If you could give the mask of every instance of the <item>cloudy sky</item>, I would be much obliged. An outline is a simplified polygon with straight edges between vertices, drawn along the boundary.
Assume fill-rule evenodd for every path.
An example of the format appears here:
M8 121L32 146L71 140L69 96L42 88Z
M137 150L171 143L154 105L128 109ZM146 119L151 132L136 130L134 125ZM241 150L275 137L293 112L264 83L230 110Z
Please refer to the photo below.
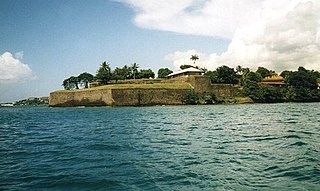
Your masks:
M162 67L168 67L176 71L181 64L191 64L190 56L197 53L200 58L196 63L211 70L223 65L234 67L238 65L255 69L260 65L279 72L285 70L296 70L300 65L309 69L320 70L320 0L173 0L67 0L63 1L47 0L2 0L0 6L0 102L14 101L32 96L47 96L51 91L62 89L62 80L72 75L77 75L86 71L94 74L102 61L108 61L112 68L130 65L135 62L139 64L141 68L152 68L155 72Z

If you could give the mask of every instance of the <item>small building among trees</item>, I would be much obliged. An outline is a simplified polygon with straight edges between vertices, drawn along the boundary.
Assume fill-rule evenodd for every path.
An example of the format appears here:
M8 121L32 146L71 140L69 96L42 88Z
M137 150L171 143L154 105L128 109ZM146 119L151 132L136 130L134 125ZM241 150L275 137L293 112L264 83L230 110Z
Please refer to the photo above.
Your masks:
M266 77L260 82L257 83L260 85L268 85L281 87L287 84L284 82L284 78L281 76L269 76L271 77Z

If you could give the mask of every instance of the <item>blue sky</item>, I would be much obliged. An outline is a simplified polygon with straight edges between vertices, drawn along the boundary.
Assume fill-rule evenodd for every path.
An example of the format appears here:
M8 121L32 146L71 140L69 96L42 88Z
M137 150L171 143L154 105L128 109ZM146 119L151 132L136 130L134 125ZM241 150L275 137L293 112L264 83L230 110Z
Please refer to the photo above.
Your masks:
M309 12L311 16L319 20L319 2L312 0L292 0L282 0L277 3L273 0L258 1L254 0L245 0L240 3L234 0L217 1L195 0L158 1L130 0L95 0L91 1L83 0L2 0L0 6L0 102L14 101L32 96L47 96L52 91L62 89L62 81L72 75L77 75L85 71L94 74L103 61L109 62L112 68L130 65L135 62L139 64L141 68L151 68L155 72L162 67L168 67L175 71L181 64L189 63L190 54L200 54L199 65L211 69L224 65L234 66L241 65L253 68L260 65L276 70L291 69L296 68L299 64L313 69L319 69L316 54L320 55L318 34L319 23L286 22L278 18L286 18L291 15L291 20L298 19L304 19L304 12ZM287 27L273 27L273 23L281 26L279 20L286 23ZM309 51L299 52L297 47L307 47ZM296 29L295 37L290 36L292 29ZM268 17L270 10L274 11L272 17ZM272 57L268 57L271 53L276 55ZM275 6L282 3L283 7ZM294 37L296 43L291 43ZM312 59L306 60L311 55ZM309 43L305 43L307 38Z

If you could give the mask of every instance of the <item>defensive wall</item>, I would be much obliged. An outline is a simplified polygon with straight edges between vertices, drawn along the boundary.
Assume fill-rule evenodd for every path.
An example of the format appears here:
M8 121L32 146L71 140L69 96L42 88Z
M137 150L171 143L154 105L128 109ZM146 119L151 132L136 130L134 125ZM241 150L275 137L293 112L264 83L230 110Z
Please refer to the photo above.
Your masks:
M209 78L204 76L194 76L180 77L176 79L172 79L154 82L150 84L142 83L144 84L122 84L102 86L93 88L77 90L68 90L58 91L50 93L49 106L56 107L89 106L137 106L160 105L179 105L183 104L183 98L188 92L193 91L198 94L203 95L212 93L222 97L233 97L239 94L239 89L231 85L211 84Z

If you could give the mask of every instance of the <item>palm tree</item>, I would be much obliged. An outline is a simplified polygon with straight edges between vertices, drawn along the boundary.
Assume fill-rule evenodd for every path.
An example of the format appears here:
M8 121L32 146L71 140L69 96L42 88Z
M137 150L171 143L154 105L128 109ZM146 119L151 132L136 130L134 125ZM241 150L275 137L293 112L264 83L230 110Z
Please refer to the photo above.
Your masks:
M126 65L123 67L123 71L124 75L123 73L125 79L130 79L131 77L131 68Z
M111 75L111 69L109 64L105 62L103 62L98 70L96 74L96 78L100 83L104 85L108 84L108 81L110 81L112 76Z
M243 69L241 65L238 65L236 68L236 73L241 76L243 73Z
M137 63L133 63L131 67L132 72L134 80L136 77L136 75L138 72L139 65Z
M192 54L190 60L194 61L193 62L194 65L196 61L197 60L199 59L199 56L196 54L193 55Z

